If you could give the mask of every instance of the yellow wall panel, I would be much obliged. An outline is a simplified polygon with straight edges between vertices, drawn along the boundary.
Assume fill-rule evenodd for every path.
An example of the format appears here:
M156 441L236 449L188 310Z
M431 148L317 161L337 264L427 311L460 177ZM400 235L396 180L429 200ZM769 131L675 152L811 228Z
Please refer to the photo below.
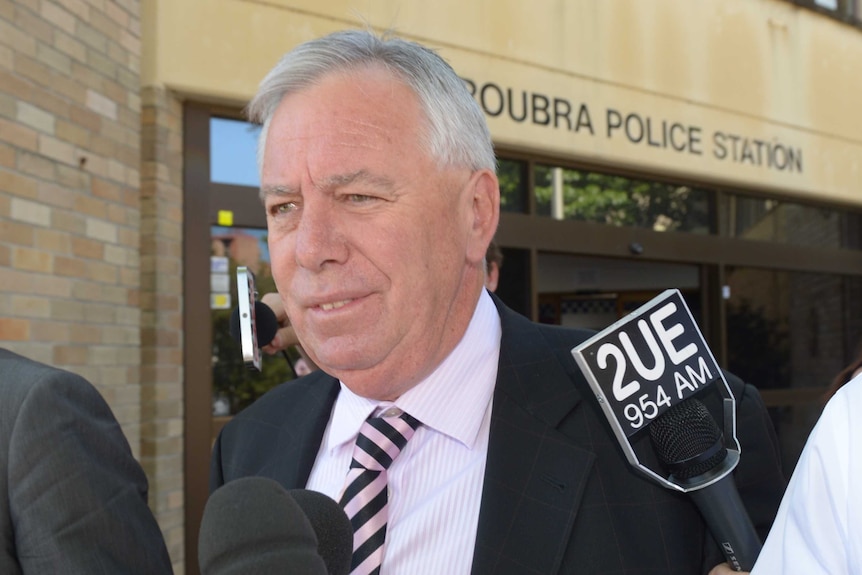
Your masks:
M536 95L538 106L525 121L516 121L523 109L488 115L493 137L500 146L747 189L757 189L862 204L859 173L862 168L862 31L781 0L435 0L144 0L144 85L163 85L192 98L243 105L278 58L295 44L340 29L369 25L379 30L391 28L404 36L434 46L480 92L485 87L486 112L496 112L493 87L512 92L517 104ZM593 130L562 127L567 105L569 122L576 122L577 112L586 109ZM623 125L608 132L614 110L618 112ZM550 114L547 125L541 112L542 97L547 98ZM553 127L553 106L558 106L557 127ZM784 161L781 150L790 150L793 157ZM638 140L638 123L645 130Z

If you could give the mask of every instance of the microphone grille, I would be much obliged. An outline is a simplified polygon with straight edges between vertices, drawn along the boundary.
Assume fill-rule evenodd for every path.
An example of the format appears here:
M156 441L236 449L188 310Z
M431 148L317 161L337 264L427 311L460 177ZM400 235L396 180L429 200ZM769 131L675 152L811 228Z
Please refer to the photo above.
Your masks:
M657 418L649 427L650 436L659 460L679 479L690 479L711 470L725 459L727 451L723 444L722 432L704 404L697 399L691 398L676 405Z

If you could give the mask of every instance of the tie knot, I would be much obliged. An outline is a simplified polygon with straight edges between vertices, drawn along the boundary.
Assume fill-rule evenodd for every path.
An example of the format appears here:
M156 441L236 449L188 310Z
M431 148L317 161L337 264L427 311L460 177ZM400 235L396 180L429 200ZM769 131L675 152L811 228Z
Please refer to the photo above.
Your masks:
M408 414L396 409L389 409L380 416L367 418L361 427L356 441L351 468L360 467L371 470L382 471L386 470L396 458L412 436L420 422Z

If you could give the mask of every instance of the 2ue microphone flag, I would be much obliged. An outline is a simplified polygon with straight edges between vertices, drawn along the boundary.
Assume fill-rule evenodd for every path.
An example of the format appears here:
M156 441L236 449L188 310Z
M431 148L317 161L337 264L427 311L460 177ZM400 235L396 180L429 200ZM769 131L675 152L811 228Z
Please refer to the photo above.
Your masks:
M679 484L669 483L664 470L647 467L641 462L643 435L638 433L647 428L651 422L672 407L708 389L718 393L722 399L720 416L716 420L722 422L724 439L728 449L738 453L739 448L735 433L735 402L727 382L679 290L669 289L573 349L572 353L594 393L630 463L653 479L672 489L681 489Z

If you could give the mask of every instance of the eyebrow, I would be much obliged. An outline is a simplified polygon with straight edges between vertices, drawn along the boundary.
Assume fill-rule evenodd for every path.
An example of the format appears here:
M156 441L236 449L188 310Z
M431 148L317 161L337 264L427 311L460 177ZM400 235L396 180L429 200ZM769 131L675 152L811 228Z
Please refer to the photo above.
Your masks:
M363 168L356 171L344 174L338 174L325 178L314 186L318 189L327 190L340 188L349 185L359 183L368 184L386 191L392 191L395 187L395 183L388 177L373 174ZM267 185L261 187L259 195L262 202L264 202L268 196L275 195L281 196L299 194L299 189L293 186L285 185Z
M357 183L362 183L389 190L393 189L396 186L390 178L373 174L364 169L361 169L351 173L335 175L324 180L318 188L325 189L338 188Z
M261 202L265 204L266 198L273 195L281 196L288 195L297 194L298 190L292 186L280 185L269 185L265 186L261 186L259 193L259 198Z

